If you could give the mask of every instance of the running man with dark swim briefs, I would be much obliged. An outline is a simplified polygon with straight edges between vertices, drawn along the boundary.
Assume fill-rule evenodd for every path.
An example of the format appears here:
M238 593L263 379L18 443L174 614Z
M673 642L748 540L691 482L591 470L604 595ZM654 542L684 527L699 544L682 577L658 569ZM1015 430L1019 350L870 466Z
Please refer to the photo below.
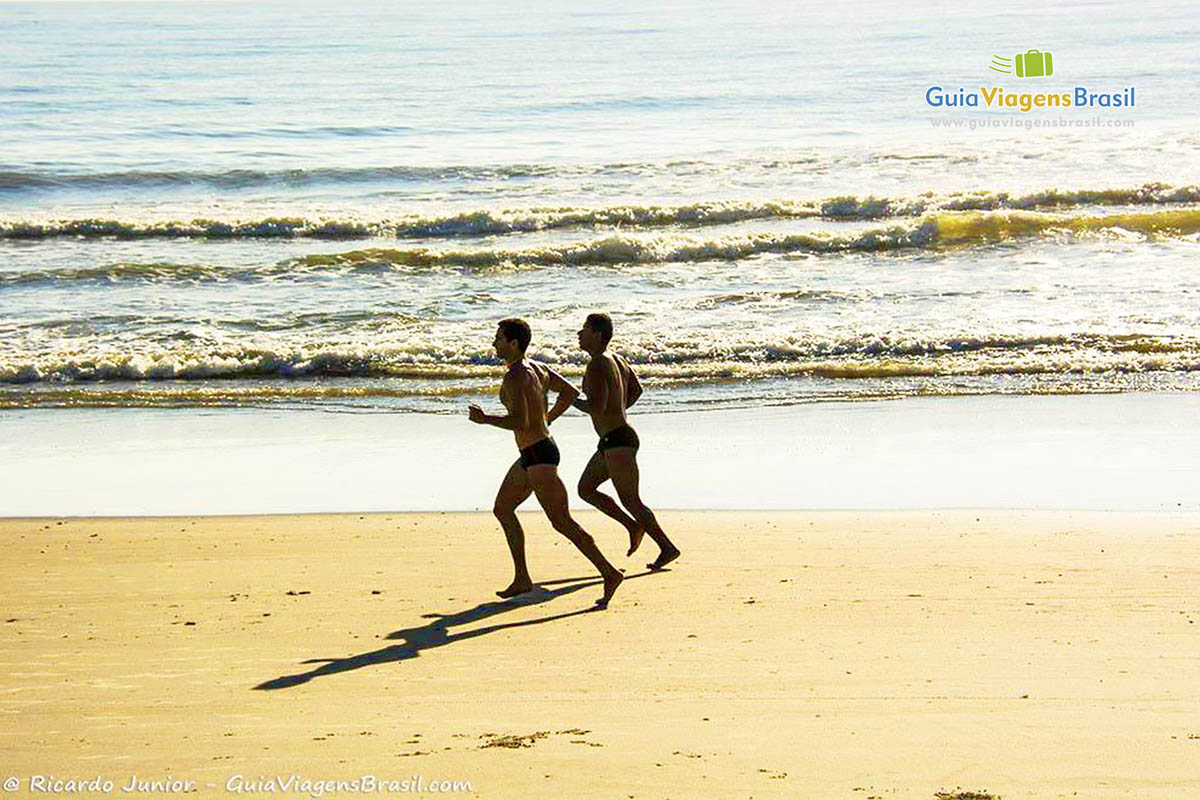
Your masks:
M521 319L505 319L499 323L493 344L496 353L509 365L500 389L500 399L508 412L503 416L488 415L477 405L469 406L470 421L513 431L520 457L509 469L497 494L493 510L504 531L514 564L515 576L511 585L496 593L504 599L530 591L533 587L526 563L523 531L515 511L531 494L535 494L555 530L564 535L600 571L604 585L603 596L595 605L605 609L624 576L605 559L590 536L570 517L567 491L558 475L559 451L547 427L565 411L578 396L578 391L560 375L542 364L525 360L525 352L532 336L528 324ZM551 389L558 394L555 406L547 413L547 394Z
M578 334L579 346L591 356L582 382L586 399L575 399L573 405L591 416L593 426L600 438L597 451L591 458L582 475L578 487L581 498L624 526L628 530L630 546L627 555L632 555L638 548L645 533L659 545L660 555L647 567L657 571L680 556L680 552L659 525L653 512L641 500L639 490L639 471L636 454L640 443L637 434L627 421L626 409L637 401L642 392L637 376L625 360L605 351L612 337L612 322L608 314L589 314ZM627 513L609 496L599 491L597 487L610 478Z

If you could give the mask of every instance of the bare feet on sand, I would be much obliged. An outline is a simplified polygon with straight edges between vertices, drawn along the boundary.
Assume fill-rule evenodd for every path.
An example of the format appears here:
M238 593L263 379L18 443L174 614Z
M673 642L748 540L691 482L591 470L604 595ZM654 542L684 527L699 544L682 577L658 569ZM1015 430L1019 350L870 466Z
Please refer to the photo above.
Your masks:
M495 592L498 596L504 599L508 599L525 593L531 591L533 587L530 582L522 582L514 581L510 586L502 590Z
M647 568L653 571L658 571L662 569L667 565L679 557L681 553L675 546L668 549L664 549L659 556L654 562L647 564Z
M618 571L615 570L604 578L604 592L603 597L595 602L596 609L604 609L608 607L609 602L617 589L624 579L624 576Z
M627 557L632 555L639 547L645 535L645 527L639 523L629 530L629 537L630 545L627 553Z

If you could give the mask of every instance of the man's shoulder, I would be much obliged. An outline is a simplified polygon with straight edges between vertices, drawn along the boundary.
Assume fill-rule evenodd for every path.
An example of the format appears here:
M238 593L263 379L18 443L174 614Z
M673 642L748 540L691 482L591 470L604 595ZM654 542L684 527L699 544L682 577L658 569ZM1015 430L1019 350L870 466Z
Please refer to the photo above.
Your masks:
M541 362L526 362L526 368L531 376L542 379L550 375L552 371L549 366Z
M518 384L535 383L539 383L544 380L549 371L547 367L536 362L532 362L524 361L512 366L506 376L506 380L510 380Z
M620 355L613 353L613 359L618 369L624 374L633 374L633 368L626 358Z
M619 368L615 356L607 352L602 352L592 357L588 364L588 369L606 372L615 368Z
M504 376L504 382L520 382L525 380L532 375L532 370L527 362L520 362L510 365Z

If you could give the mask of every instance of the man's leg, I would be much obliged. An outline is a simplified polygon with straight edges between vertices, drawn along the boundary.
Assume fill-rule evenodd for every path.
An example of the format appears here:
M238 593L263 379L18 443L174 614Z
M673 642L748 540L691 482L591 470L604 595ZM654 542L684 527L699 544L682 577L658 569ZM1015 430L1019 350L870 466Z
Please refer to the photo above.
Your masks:
M611 518L619 522L626 528L629 535L630 547L627 555L631 554L638 548L645 528L623 511L613 498L598 490L599 486L609 478L603 454L597 450L592 456L582 474L578 486L579 495L586 502L595 507Z
M646 532L660 547L660 553L657 559L647 566L652 569L660 569L678 557L681 553L670 540L659 525L653 512L641 500L639 491L640 475L636 459L636 449L631 447L619 447L605 451L606 467L622 504L644 528Z
M591 563L597 568L604 580L604 595L596 604L602 608L606 606L623 579L622 574L608 562L597 547L592 537L583 530L569 514L567 492L553 465L542 464L529 467L527 473L537 497L554 529L570 540Z
M498 491L493 508L493 512L503 528L514 565L514 579L511 585L505 589L497 592L500 597L509 598L526 592L532 589L532 582L528 572L525 555L523 530L515 512L517 507L529 497L533 490L526 471L515 461L508 471Z

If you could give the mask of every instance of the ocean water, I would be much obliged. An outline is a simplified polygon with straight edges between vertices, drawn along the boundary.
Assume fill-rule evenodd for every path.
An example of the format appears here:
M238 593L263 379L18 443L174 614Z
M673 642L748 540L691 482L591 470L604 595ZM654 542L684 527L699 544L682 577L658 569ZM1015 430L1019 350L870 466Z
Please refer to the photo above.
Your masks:
M577 379L585 362L573 335L590 310L613 315L617 349L634 363L650 388L644 405L661 410L925 396L1200 390L1200 83L1199 19L1185 4L1093 2L1066 7L1022 0L1006 4L939 4L900 13L893 3L587 3L0 3L0 408L215 406L450 412L494 389L500 369L489 348L497 320L522 315L535 329L531 354ZM1073 92L1137 98L1132 106L1090 108L932 107L925 98L933 85L946 91ZM1032 48L1053 52L1053 76L1022 80L988 65Z

